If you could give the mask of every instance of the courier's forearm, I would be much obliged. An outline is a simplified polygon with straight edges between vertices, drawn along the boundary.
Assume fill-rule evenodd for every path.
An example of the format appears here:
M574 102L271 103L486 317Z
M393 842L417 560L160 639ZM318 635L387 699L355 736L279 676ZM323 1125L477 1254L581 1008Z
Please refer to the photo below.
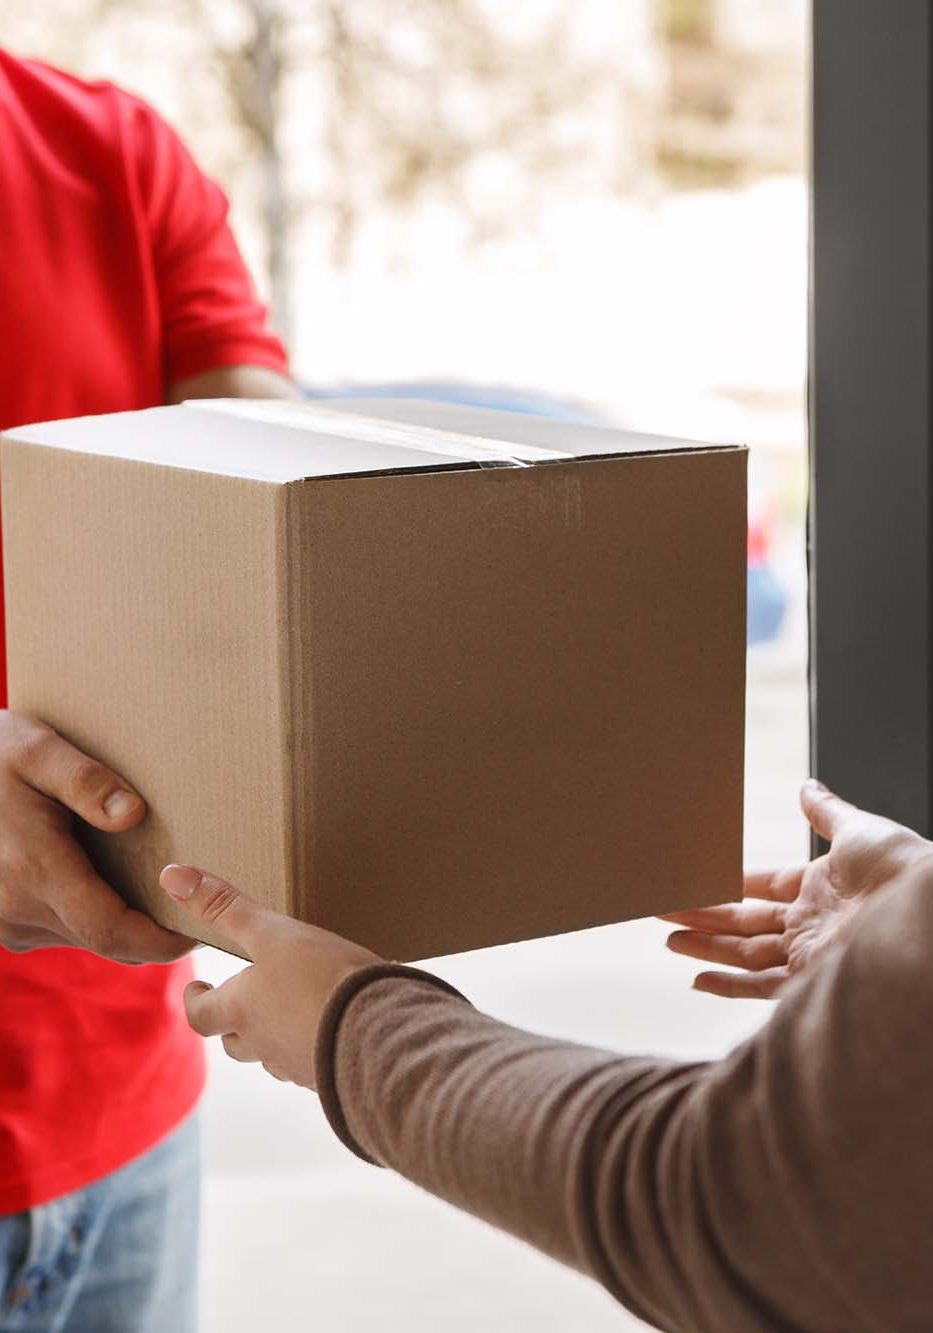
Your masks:
M177 381L169 386L167 400L171 405L194 399L231 398L260 399L301 399L302 395L298 387L290 377L270 368L254 365L232 365L211 370Z

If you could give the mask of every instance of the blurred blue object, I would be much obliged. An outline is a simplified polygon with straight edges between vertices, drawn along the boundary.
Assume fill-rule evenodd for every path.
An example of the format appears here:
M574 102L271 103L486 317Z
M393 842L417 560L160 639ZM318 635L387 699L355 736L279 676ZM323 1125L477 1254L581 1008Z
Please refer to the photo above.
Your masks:
M535 415L576 424L607 425L605 419L576 403L533 391L526 391L507 386L437 381L404 381L392 383L360 384L305 388L306 396L313 399L324 399L338 397L371 398L414 398Z
M306 397L316 400L345 397L380 399L393 398L414 398L535 415L572 424L607 425L606 419L576 403L538 392L511 387L450 381L401 381L388 383L356 384L305 388ZM783 589L767 563L764 534L757 533L756 553L749 565L747 579L748 607L747 640L750 645L770 641L777 637L786 612L787 600Z
M783 588L769 567L765 564L749 567L747 577L747 641L749 645L770 641L776 638L783 622L787 607L787 599Z

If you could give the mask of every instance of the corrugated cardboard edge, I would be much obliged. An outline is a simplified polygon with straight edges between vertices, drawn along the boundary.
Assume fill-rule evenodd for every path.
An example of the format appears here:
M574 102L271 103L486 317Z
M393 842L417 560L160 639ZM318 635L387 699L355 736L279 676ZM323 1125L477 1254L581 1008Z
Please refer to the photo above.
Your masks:
M286 484L282 489L282 529L279 555L282 586L279 623L282 706L285 710L282 723L285 751L285 769L288 788L285 794L287 812L285 823L290 880L286 890L289 909L293 915L313 920L314 881L312 865L313 837L313 714L309 665L312 654L306 650L310 632L309 615L310 600L307 595L308 553L304 530L302 501L309 481L301 480Z
M289 486L283 485L278 488L273 506L275 581L275 619L278 710L283 752L281 756L282 804L282 818L280 832L283 842L283 861L289 881L284 887L288 903L292 905L294 898L293 832L295 823L293 756L295 731L293 719L293 692L292 674L294 666L289 629L291 586L289 571Z

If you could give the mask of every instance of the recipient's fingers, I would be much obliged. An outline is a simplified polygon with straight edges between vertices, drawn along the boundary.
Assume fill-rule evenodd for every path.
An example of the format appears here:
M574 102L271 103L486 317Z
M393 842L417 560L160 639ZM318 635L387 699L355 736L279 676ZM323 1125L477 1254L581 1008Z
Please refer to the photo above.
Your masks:
M145 803L127 782L104 765L88 756L60 736L51 728L30 719L21 719L22 734L16 752L16 771L23 780L40 792L60 802L89 823L105 831L121 831L136 825L145 815Z
M806 866L760 871L747 871L744 876L743 889L743 900L754 899L786 903L794 900L798 895Z
M694 931L749 937L767 934L780 934L784 931L787 906L783 903L762 903L751 901L740 903L730 903L665 915L663 919Z
M672 952L702 961L758 972L785 964L787 960L787 952L784 938L779 935L767 935L749 939L728 935L718 935L689 930L673 932L666 944Z
M693 984L695 990L724 998L747 999L771 999L781 991L791 977L787 967L777 967L760 973L725 973L711 972L698 974Z
M183 908L183 915L191 920L193 934L198 923L207 926L236 952L242 952L253 960L256 944L269 915L245 894L220 878L190 865L168 865L160 874L160 886Z
M222 1036L222 1045L226 1054L231 1058L239 1062L252 1063L258 1062L259 1057L237 1033L228 1033Z
M195 1032L204 1037L234 1033L236 1022L234 978L215 988L203 981L192 981L185 989L183 998L185 1011L189 1025Z

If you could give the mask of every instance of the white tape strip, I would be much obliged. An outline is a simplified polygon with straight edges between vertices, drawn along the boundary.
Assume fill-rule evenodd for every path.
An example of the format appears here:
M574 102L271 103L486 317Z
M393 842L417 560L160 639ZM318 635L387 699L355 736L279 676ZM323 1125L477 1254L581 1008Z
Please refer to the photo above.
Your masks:
M572 459L574 455L551 449L442 431L431 427L358 416L313 404L271 400L206 399L184 401L184 407L221 413L320 434L456 457L468 461L528 466L542 462Z

